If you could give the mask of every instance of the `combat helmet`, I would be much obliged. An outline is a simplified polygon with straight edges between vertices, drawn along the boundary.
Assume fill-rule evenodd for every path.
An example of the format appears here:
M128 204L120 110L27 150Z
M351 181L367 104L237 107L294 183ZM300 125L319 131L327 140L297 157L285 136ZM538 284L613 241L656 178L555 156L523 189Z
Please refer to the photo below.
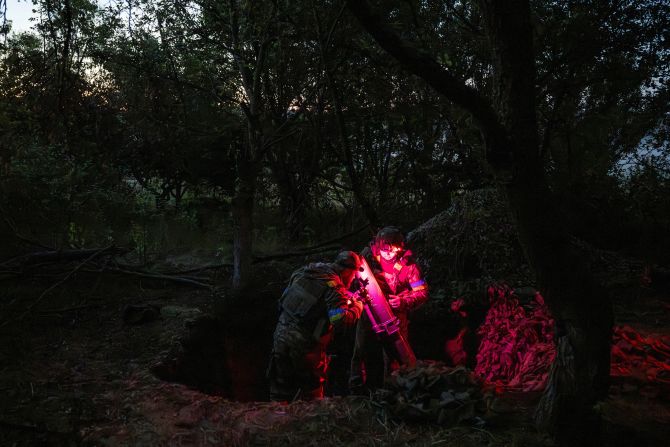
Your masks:
M336 257L333 263L335 266L340 268L343 270L347 269L356 270L360 267L361 261L359 257L355 252L351 251L341 251Z

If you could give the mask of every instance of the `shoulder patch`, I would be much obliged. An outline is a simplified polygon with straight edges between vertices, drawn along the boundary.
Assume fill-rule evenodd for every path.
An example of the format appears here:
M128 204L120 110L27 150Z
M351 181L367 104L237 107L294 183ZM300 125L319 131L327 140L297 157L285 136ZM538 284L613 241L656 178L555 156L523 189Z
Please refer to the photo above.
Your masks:
M425 280L422 279L415 282L410 283L410 286L413 291L422 290L426 288Z
M343 315L345 311L341 308L337 308L337 309L330 310L328 313L330 323L333 324L342 319Z

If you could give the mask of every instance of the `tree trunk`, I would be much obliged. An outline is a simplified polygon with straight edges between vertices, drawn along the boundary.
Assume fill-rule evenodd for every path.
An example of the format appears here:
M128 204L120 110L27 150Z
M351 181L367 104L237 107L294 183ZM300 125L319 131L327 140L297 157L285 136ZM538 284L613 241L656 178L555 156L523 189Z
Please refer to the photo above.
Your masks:
M305 226L305 213L307 206L309 189L313 180L313 170L309 167L298 166L291 162L288 150L283 145L279 145L278 150L273 153L268 152L268 158L273 177L278 188L280 204L284 225L284 231L290 244L300 240ZM313 155L305 153L304 157ZM294 174L297 169L298 175Z
M512 157L512 170L498 169L500 164L492 163L501 180L519 231L522 246L537 276L538 283L557 322L557 357L550 376L550 382L536 414L537 424L554 433L562 445L591 445L598 440L599 424L594 405L606 395L608 386L610 341L612 325L612 308L607 296L591 275L588 257L572 243L566 220L559 211L545 178L543 165L539 153L539 140L536 121L535 92L535 73L530 6L526 0L507 1L481 0L481 6L493 52L495 105L512 147L506 150Z
M336 97L337 94L334 83L328 81L333 95L338 132L344 157L345 167L352 186L352 190L357 201L362 208L371 227L375 228L379 227L381 223L374 207L367 197L363 189L362 176L355 168L353 154L350 145L346 130L344 115L339 101ZM330 79L329 75L326 76Z
M301 239L305 225L305 200L301 191L295 191L294 195L286 197L283 201L283 206L286 231L289 243L297 243Z
M246 158L244 152L238 161L238 175L235 190L235 195L232 202L233 234L233 277L232 284L235 291L240 292L245 290L250 285L253 274L252 268L253 238L253 218L256 183L256 175L254 164Z
M551 370L549 383L536 412L536 421L541 428L554 434L561 445L575 446L597 444L600 429L599 416L594 409L596 403L606 397L609 384L610 356L612 321L612 306L605 291L595 282L590 272L587 255L572 244L546 186L517 179L517 183L506 188L510 208L515 214L522 245L536 273L539 285L556 321L557 356Z
M518 228L522 246L537 275L538 283L557 322L558 353L550 377L550 382L537 411L537 421L543 427L553 432L562 445L597 445L599 426L595 404L607 394L610 363L610 345L612 322L612 304L592 276L588 258L571 241L570 234L548 186L539 152L535 99L535 71L530 7L528 0L480 0L480 6L492 51L494 103L445 70L431 57L411 47L373 14L364 0L347 0L350 10L384 49L395 57L405 68L421 77L438 92L470 113L482 131L487 152L486 159L495 171L498 184L505 193Z

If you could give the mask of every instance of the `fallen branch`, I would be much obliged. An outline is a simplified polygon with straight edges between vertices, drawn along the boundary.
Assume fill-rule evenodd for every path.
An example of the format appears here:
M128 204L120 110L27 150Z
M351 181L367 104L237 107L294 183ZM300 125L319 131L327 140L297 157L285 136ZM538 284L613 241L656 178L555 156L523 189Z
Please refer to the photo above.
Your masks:
M18 318L12 321L19 321L23 319L48 293L64 283L85 265L106 251L112 249L114 246L110 246L100 249L93 253L81 263L79 264L61 280L51 286L44 291ZM4 327L9 324L10 320L6 320L5 322L0 325L0 328Z
M85 269L77 270L81 273L94 274L114 273L135 276L143 278L162 280L175 282L203 288L211 289L212 285L200 281L199 278L180 276L174 276L180 273L187 273L202 270L200 269L194 269L189 271L179 272L173 272L165 274L156 273L140 270L132 270L133 266L124 266L127 268L111 267L104 267L93 269ZM15 271L2 271L0 274L0 280L7 280L19 276L25 275L25 272ZM57 273L49 274L34 274L29 275L34 278L51 278L59 276ZM77 267L79 268L93 259L85 261ZM54 285L56 286L62 284L62 281ZM203 269L209 268L213 268L211 265ZM51 289L47 289L47 292Z
M0 420L0 427L17 430L27 431L44 434L55 435L60 438L60 442L67 440L67 441L72 441L72 439L75 434L73 431L69 432L65 432L54 430L49 429L44 426L39 425L31 423L23 423L13 422L5 420ZM66 443L70 445L70 442Z
M71 307L67 308L55 309L51 309L40 311L40 313L45 315L65 313L74 311L86 309L94 307L98 307L100 306L99 302L98 304L90 304Z
M13 429L30 431L39 432L45 432L45 430L33 424L21 423L12 422L3 420L0 420L0 426L7 428Z
M305 249L308 250L317 248L336 243L348 238L361 232L366 229L370 228L370 224L367 223L350 232L332 239L324 241Z
M101 250L113 255L124 254L130 250L124 248L116 247L112 245L102 249L98 248L71 250L53 250L30 253L9 259L1 263L0 266L4 266L10 264L19 264L23 266L41 263L50 263L64 261L73 261L88 257L101 251Z
M168 281L185 284L192 285L202 288L211 289L212 287L211 285L191 279L182 277L151 273L120 269L121 268L109 268L102 271L105 272L114 272L134 276L151 279L163 280Z
M309 255L338 249L341 247L334 245L336 246L320 247L314 248L306 250L291 252L286 252L279 254L270 255L264 256L254 256L252 263L256 264L259 263L268 261L293 257Z
M232 268L234 265L231 263L222 263L216 264L207 265L195 268L170 272L170 274L183 274L200 272L208 270L213 270L225 268Z
M18 230L15 223L0 204L0 216L1 214L5 223L13 233L16 238L25 243L45 249L52 249L38 241L35 241L22 235Z
M104 252L111 255L124 254L129 250L117 247L110 246L102 249L54 250L30 253L13 258L0 263L0 267L5 266L7 270L1 271L0 275L6 275L4 279L25 274L24 267L29 266L33 269L58 262L69 262L84 258L86 259L61 281L51 286L54 288L66 281L70 276ZM116 273L144 278L168 281L207 289L211 289L212 285L195 278L181 276L186 274L233 267L232 263L223 263L196 267L191 269L160 273L143 270L136 266L113 262L117 267L101 267L94 271L90 270L83 270L87 273ZM305 256L336 250L341 247L335 243L343 240L368 228L367 224L348 233L300 250L267 255L254 256L252 263L257 264L269 261L294 257ZM40 301L53 288L48 288L28 310Z
M362 226L346 234L324 241L312 246L297 251L261 256L254 256L252 261L254 264L273 260L299 256L309 255L338 249L342 247L336 244L370 227L367 223Z
M339 245L333 245L325 246L324 244L332 243L334 241L339 241L359 232L368 226L367 225L351 233L341 236L336 239L332 240L301 250L290 252L286 252L268 255L253 255L252 264L259 264L268 261L315 254L335 250L341 248ZM199 272L207 270L212 270L224 268L233 268L233 263L222 263L218 264L208 265L185 270L180 270L171 272L168 274L182 274Z

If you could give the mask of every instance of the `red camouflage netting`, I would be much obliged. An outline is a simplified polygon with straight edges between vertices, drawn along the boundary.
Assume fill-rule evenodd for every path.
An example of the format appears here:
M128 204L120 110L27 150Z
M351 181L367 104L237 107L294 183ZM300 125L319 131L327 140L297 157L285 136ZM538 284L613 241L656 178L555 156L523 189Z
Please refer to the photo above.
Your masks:
M664 335L652 335L644 336L629 326L619 326L614 328L613 335L611 377L631 377L644 382L652 382L670 384L670 336Z
M537 293L531 306L523 307L508 285L490 285L488 289L490 308L483 323L478 330L481 340L478 352L475 373L486 381L495 385L497 389L532 391L544 389L548 376L549 367L555 357L555 349L553 339L553 321L541 295Z
M537 293L530 305L522 306L510 287L496 284L488 287L490 307L485 320L478 330L481 340L477 356L476 374L500 390L534 391L544 389L548 378L549 368L555 356L555 346L553 340L553 320L541 295ZM670 335L643 335L629 326L615 326L613 332L611 376L616 377L624 377L636 379L643 382L670 384Z

